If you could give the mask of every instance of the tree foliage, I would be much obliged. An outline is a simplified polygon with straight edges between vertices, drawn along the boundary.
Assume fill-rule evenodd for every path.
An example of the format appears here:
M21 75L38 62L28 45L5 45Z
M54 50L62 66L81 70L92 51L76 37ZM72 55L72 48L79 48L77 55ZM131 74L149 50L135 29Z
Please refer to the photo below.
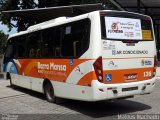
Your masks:
M103 2L104 3L108 5L106 6L112 6L110 7L112 10L113 6L109 0L0 0L0 11L17 10L27 9L42 8L48 7L61 6L65 6L79 4L87 4ZM20 31L25 30L30 26L37 23L37 21L33 21L32 19L28 19L15 17L8 18L10 17L5 17L1 12L0 15L0 21L4 22L3 23L3 24L8 25L9 30L11 30L12 27L17 27L17 31ZM16 21L16 24L12 24L12 21ZM36 2L37 1L39 2Z
M3 53L5 46L6 43L8 38L8 35L5 35L1 30L0 32L0 54L4 54Z
M38 5L33 1L35 0L0 0L4 2L0 2L1 5L0 10L1 11L15 10L28 9L33 9ZM24 30L30 25L34 23L32 22L34 21L23 18L11 17L12 18L8 17L5 17L1 12L0 15L0 21L4 22L2 23L8 25L9 30L11 30L12 27L17 27L18 32L19 31ZM16 24L12 24L12 21L16 21L17 22Z

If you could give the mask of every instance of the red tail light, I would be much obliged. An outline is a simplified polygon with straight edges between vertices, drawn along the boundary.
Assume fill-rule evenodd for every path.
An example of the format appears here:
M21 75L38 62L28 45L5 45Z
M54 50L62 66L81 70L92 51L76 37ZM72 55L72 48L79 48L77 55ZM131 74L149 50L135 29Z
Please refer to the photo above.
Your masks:
M154 59L154 67L156 67L158 63L157 56L155 54Z
M94 62L93 66L97 77L98 81L102 82L103 80L103 70L102 61L102 57L100 57Z
M156 67L158 63L157 56L155 54L154 59L154 68L153 73L153 77L155 77L156 73Z

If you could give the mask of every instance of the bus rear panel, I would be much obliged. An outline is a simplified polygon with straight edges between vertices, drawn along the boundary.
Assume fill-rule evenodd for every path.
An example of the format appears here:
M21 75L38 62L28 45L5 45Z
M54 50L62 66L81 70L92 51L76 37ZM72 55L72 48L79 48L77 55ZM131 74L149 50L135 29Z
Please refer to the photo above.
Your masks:
M138 94L144 94L149 93L153 90L155 83L156 65L157 61L155 49L155 42L152 21L150 17L133 13L120 12L116 12L110 11L108 12L104 11L100 11L101 34L101 49L99 48L101 52L93 64L97 80L92 82L92 86L96 86L97 90L97 94L95 95L95 99L108 99L131 96Z

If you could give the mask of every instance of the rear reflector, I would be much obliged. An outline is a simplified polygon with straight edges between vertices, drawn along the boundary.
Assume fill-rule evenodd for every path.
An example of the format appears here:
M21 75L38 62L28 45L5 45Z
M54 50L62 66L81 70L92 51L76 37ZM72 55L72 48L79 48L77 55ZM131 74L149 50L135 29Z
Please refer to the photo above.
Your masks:
M99 91L103 92L105 91L101 88L99 88Z

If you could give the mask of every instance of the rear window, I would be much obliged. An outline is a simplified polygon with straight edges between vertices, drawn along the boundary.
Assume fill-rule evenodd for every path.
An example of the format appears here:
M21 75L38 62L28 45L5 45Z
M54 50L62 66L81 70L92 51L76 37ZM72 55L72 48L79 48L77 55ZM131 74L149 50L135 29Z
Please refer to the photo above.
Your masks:
M145 41L149 41L153 40L152 26L150 18L148 17L136 14L127 13L121 12L109 12L101 14L101 23L102 35L102 39L122 40L130 40Z

